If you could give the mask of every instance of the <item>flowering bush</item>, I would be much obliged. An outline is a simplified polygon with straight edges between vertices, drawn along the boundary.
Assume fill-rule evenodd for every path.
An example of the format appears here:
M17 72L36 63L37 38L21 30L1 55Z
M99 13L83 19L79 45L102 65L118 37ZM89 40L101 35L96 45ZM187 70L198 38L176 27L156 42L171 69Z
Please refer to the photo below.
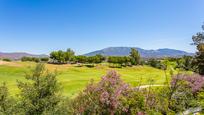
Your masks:
M75 114L106 114L110 115L126 113L130 113L132 112L137 113L137 112L141 114L140 109L141 111L144 105L143 103L144 101L143 96L140 97L139 94L138 94L134 92L133 94L133 89L127 84L125 83L121 80L119 75L114 71L110 71L107 75L102 77L100 82L96 84L92 82L88 85L84 91L80 93L78 97L74 100L73 105L73 110Z
M186 74L179 74L175 76L172 78L171 84L172 86L175 85L176 82L181 81L186 81L188 85L191 89L192 93L195 94L200 91L204 88L204 77L201 76L197 74L190 75Z

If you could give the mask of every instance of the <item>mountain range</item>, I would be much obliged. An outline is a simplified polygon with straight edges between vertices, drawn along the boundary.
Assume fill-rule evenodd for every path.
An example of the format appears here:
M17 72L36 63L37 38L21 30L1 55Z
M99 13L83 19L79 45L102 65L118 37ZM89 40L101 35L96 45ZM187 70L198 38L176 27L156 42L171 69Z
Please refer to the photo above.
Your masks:
M100 54L106 56L128 56L130 54L131 48L133 48L137 49L141 56L141 57L148 58L153 58L170 57L180 57L184 55L186 55L191 56L195 54L179 50L165 48L161 49L153 50L146 50L141 48L133 47L109 47L107 48L103 48L105 49L94 51L83 55L90 56L92 56L98 54Z
M28 54L30 53L20 52L8 53L0 52L0 58L7 58L15 60L18 60L25 56L28 57L47 57L47 55L42 54L42 55Z
M190 56L194 55L193 53L189 53L184 51L172 49L165 48L161 49L153 50L146 50L141 48L133 47L110 47L95 51L94 51L83 55L88 56L93 56L97 54L100 54L106 56L128 56L131 50L131 48L134 48L138 50L140 54L143 58L153 58L170 57L180 57L184 55L186 55ZM45 54L39 55L31 54L23 52L6 53L0 52L0 58L7 58L11 59L18 60L25 56L30 57L48 57L48 55L43 55Z

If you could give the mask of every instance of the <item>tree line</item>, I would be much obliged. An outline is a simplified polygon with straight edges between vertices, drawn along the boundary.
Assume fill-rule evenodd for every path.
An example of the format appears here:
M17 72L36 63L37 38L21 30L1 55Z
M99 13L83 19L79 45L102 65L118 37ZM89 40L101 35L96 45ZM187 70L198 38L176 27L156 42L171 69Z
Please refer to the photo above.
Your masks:
M118 64L122 64L129 65L127 64L138 65L140 62L140 56L139 52L135 49L132 48L129 56L107 56L107 57L97 54L99 55L91 56L85 56L81 55L77 56L73 55L75 54L73 50L69 49L66 51L58 50L60 51L54 51L50 53L50 58L52 63L60 64L71 63L103 63L101 62L106 61L110 63Z
M48 62L49 60L49 58L47 57L29 57L25 56L21 58L22 63L23 62L28 61L37 62L35 63L42 62Z

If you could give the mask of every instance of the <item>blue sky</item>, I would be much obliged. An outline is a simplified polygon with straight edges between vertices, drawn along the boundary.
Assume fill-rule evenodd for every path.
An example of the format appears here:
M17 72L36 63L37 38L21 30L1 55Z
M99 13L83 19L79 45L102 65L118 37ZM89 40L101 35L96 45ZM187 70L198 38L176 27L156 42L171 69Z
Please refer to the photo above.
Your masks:
M195 51L195 47L190 45L192 35L201 30L201 26L204 20L204 0L0 0L0 52L14 52L18 51L39 54L45 53L46 54L53 50L71 48L77 52L77 54L81 54L111 46L121 46L140 47L146 49L171 48L193 52Z

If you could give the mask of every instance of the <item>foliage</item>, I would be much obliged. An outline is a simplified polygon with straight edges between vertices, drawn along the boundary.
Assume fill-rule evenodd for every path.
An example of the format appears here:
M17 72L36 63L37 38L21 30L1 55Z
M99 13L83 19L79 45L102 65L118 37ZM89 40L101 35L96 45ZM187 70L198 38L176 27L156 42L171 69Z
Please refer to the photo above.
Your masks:
M201 76L196 74L191 75L185 74L180 74L176 75L176 76L172 78L172 80L171 84L173 85L178 81L186 81L187 83L187 84L191 90L193 94L195 94L201 91L202 91L202 90L204 87L204 77Z
M76 56L72 59L77 63L86 63L87 61L87 57L82 55L78 55L80 56Z
M183 79L179 79L179 75L177 75L171 82L171 86L168 93L169 93L168 96L168 103L169 109L173 110L171 111L179 112L183 111L191 107L191 102L193 99L193 94L191 88L188 83L184 80Z
M22 62L29 61L37 62L37 63L41 61L41 59L36 57L22 57L21 60Z
M95 65L93 64L85 64L85 66L91 68L95 67Z
M67 49L67 51L61 51L63 50L55 51L51 52L50 54L50 58L51 58L53 63L62 64L66 63L71 61L74 55L74 51L70 49Z
M56 78L56 74L50 73L46 71L45 72L45 68L43 64L38 64L34 70L29 74L26 75L26 79L30 81L26 82L18 82L18 86L20 90L20 101L21 99L19 106L26 115L31 115L35 114L38 115L42 114L42 113L53 109L58 104L60 100L59 93L58 94L59 88L58 83Z
M193 43L193 44L197 46L197 48L198 52L196 53L195 60L195 65L197 65L197 70L199 74L204 75L204 32L198 32L200 33L198 33L192 37ZM204 31L204 27L203 30Z
M122 65L118 64L109 64L109 67L112 68L122 68Z
M75 52L71 49L69 47L65 53L64 51L65 55L64 53L65 57L64 56L65 60L66 61L71 61L71 60L75 54Z
M134 48L131 48L130 57L131 57L131 61L132 65L138 65L140 62L140 55L138 51Z
M147 61L147 65L151 66L152 67L160 69L164 69L164 71L167 67L167 65L163 63L162 62L161 60L152 58Z
M8 58L3 58L2 60L4 61L11 62L12 60Z
M131 58L126 56L109 56L108 58L108 62L114 64L120 64L122 66L127 66L131 65Z
M105 59L106 58L101 55L90 56L86 57L88 56L78 55L80 56L76 56L72 58L72 61L75 63L83 63L96 64L103 62Z
M44 57L40 58L40 61L43 62L48 62L49 60L49 58L47 57Z
M3 83L0 87L0 114L3 115L1 114L5 115L9 115L13 114L14 110L13 112L15 102L14 101L11 97L9 97L8 89L5 83Z
M110 71L107 75L102 77L100 82L98 84L94 84L92 81L86 88L86 89L77 96L73 103L73 112L76 114L101 114L99 115L106 114L110 114L110 115L126 113L136 112L136 113L140 111L143 107L143 102L144 100L142 99L136 94L130 92L132 91L128 84L125 84L120 78L118 74L114 71ZM132 99L128 101L128 97ZM138 96L140 98L134 98Z
M194 60L192 56L183 56L183 57L176 60L177 66L177 68L188 71L193 71L194 69L194 64L193 66Z
M97 55L95 56L91 56L87 57L87 62L90 63L100 63L105 60L105 59L106 58L101 55Z
M197 97L197 95L195 95L195 91L200 92L202 91L200 90L198 90L194 87L198 87L194 84L202 84L202 81L198 80L195 83L195 80L189 80L190 77L190 79L192 78L197 79L197 78L195 78L199 76L192 76L184 74L179 74L175 76L174 75L171 81L169 86L162 87L161 89L151 89L151 86L149 89L145 90L144 91L146 99L146 109L148 112L148 114L157 112L157 114L174 114L179 113L185 110L195 106L196 107L198 107L202 104L196 103L198 102ZM199 89L202 89L200 86ZM200 75L199 78L200 80Z
M200 104L203 109L204 107L204 90L198 93L198 100L199 106Z

